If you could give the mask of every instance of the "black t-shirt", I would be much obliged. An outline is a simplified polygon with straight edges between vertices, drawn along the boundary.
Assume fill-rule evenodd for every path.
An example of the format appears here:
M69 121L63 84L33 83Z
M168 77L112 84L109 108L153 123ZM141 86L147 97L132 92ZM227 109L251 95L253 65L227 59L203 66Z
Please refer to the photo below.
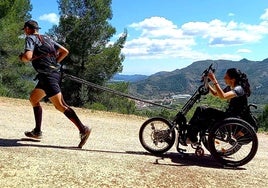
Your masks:
M30 35L26 37L25 42L25 51L33 51L33 53L32 64L35 70L40 73L49 73L54 71L58 71L60 66L59 65L56 61L56 50L61 47L61 45L51 39L47 36L43 35ZM45 40L51 44L52 48L50 51L53 51L54 53L55 54L51 53L46 54L44 52L43 54L39 52L38 48L43 45L44 41ZM41 36L41 41L40 39Z
M231 89L229 86L224 89L225 92L233 90L236 95L237 96L229 100L229 104L227 109L226 112L231 116L241 116L241 115L246 108L247 108L248 104L247 96L242 86L238 85L239 86L235 86L235 88Z

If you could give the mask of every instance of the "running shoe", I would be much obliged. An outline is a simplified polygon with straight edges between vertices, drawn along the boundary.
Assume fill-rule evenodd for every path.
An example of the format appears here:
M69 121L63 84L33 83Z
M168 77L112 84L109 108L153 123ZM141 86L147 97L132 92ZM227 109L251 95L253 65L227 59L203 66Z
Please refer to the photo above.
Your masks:
M86 126L85 125L85 129L84 133L80 133L80 138L81 140L78 146L78 148L82 148L86 142L91 132L91 128L90 128Z
M40 131L41 132L37 132L34 130L30 131L28 131L24 132L25 136L32 138L39 139L43 138L42 137L42 132Z

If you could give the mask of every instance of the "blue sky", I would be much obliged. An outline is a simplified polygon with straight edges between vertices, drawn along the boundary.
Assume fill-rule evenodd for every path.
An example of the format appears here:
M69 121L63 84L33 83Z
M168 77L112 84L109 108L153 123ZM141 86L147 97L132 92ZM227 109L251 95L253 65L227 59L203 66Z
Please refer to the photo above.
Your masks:
M236 61L245 58L255 61L259 61L268 58L268 0L167 0L113 0L112 5L113 17L110 22L117 32L113 39L117 39L120 34L127 28L128 34L128 38L125 47L122 51L126 57L123 63L123 70L122 74L143 74L150 75L160 71L171 71L185 67L196 61L209 59L214 60L223 59ZM38 21L41 28L40 33L44 33L54 24L58 24L58 5L56 0L31 0L33 7L32 14L32 18Z

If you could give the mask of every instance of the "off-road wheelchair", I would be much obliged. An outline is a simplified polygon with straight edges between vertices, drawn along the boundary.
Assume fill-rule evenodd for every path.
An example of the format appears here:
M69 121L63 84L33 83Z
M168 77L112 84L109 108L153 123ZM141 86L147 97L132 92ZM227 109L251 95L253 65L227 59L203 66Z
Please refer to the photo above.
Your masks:
M258 128L257 120L251 112L251 107L257 107L251 104L246 109L242 109L245 113L245 117L230 117L218 122L213 120L209 123L209 128L204 131L199 132L199 139L198 144L191 145L195 150L195 154L198 156L204 156L204 151L203 146L207 149L214 158L224 166L235 167L241 166L246 164L254 158L258 148L258 140L256 132L257 132ZM187 150L182 149L178 140L185 136L187 129L187 124L186 115L196 102L200 100L202 95L207 95L209 92L208 85L209 81L208 74L212 70L214 73L213 65L210 65L209 68L204 71L202 75L202 83L177 114L174 119L170 121L162 117L154 117L145 121L140 128L139 135L139 139L142 146L151 153L157 155L162 154L170 150L177 140L177 144L176 148L178 152L183 153Z

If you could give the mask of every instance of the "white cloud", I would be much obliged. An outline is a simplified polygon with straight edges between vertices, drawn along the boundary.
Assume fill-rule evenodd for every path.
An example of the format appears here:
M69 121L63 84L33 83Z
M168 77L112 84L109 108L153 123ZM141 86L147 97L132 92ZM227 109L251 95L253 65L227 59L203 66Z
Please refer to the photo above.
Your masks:
M266 9L264 15L263 13L260 17L260 19L264 20L268 20L268 9Z
M178 50L184 51L195 45L195 41L194 41L193 37L183 35L182 30L180 29L174 24L170 21L162 17L152 17L144 20L138 23L134 23L128 26L141 31L140 37L127 41L127 42L123 51L124 54L130 57L140 58L144 59L149 58L163 58L167 56L171 57L178 56Z
M151 18L147 18L143 21L138 23L134 23L130 25L130 27L146 29L150 30L153 29L160 29L164 27L171 28L171 29L173 28L177 28L177 26L175 25L170 21L162 17L149 17Z
M144 37L165 37L171 36L175 37L176 36L178 37L182 35L182 32L176 28L178 27L170 21L162 17L150 17L152 18L147 18L141 22L137 23L134 23L128 26L137 30L141 30L142 32L141 36Z
M224 22L220 20L216 19L209 22L190 22L183 25L182 24L182 29L185 35L190 35L195 37L200 37L208 39L208 41L209 45L214 46L222 46L237 45L241 45L247 43L252 43L257 42L261 39L263 34L268 34L267 29L260 25L249 25L241 23L237 23L233 21L228 22Z
M251 53L252 51L248 49L239 49L238 48L237 53Z
M39 19L45 21L47 21L53 24L57 24L56 25L59 23L59 18L57 14L53 13L48 13L50 14L45 14L40 16Z
M218 55L213 55L212 58L209 59L221 59L230 60L237 61L242 59L242 57L236 54L216 54Z
M265 21L261 21L259 24L253 25L243 23L239 23L234 21L225 22L218 19L215 19L208 22L189 22L180 26L165 18L161 17L155 17L147 18L140 22L132 23L129 27L141 32L138 37L127 40L125 47L122 52L129 58L152 59L178 58L193 59L197 60L200 59L225 59L238 60L244 58L237 54L220 54L220 52L214 52L214 54L209 54L209 48L214 47L228 47L240 45L241 46L259 42L264 36L268 34L268 8L266 12L260 17ZM252 51L241 48L237 53L249 53ZM230 12L229 16L234 16ZM202 42L203 47L200 46Z

